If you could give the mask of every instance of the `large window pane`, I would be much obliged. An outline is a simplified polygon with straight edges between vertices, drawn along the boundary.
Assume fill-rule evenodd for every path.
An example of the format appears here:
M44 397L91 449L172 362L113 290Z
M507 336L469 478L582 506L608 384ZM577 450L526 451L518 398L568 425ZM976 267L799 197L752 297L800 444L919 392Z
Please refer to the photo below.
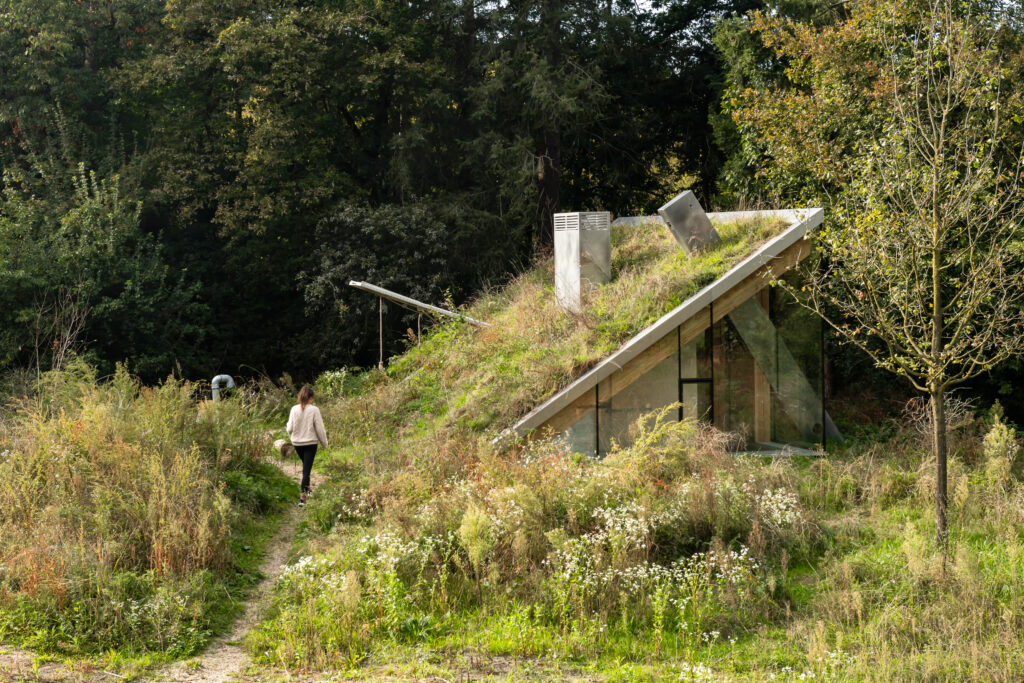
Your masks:
M773 395L773 440L783 443L808 447L823 443L823 383L822 372L821 319L800 305L784 290L777 288L772 291L771 317L776 327L779 343L779 357Z
M598 388L598 411L599 453L606 454L610 450L613 439L624 446L631 443L629 432L631 426L641 415L677 402L679 397L679 368L678 337L674 332L600 384Z
M808 446L821 442L822 427L820 322L809 316L781 290L763 289L728 313L714 328L714 410L716 427L742 435L741 444L747 449L774 448L781 444Z
M679 328L680 348L680 379L710 379L712 375L712 357L711 350L713 343L713 339L711 327L711 307L706 307L690 320L686 322Z
M562 434L562 438L573 452L592 456L596 454L597 431L596 416L596 409L592 409L584 414L582 418Z
M712 332L710 327L682 344L680 362L680 379L710 379L712 375L711 358Z
M557 425L561 425L563 430L558 438L574 452L594 456L597 451L596 391L592 388L560 412L549 424L555 430L559 429Z
M718 429L740 435L743 448L749 448L754 445L753 428L755 413L755 372L759 372L753 358L735 326L727 317L717 322L713 328L714 342L713 350L714 362L714 422Z
M712 417L712 384L709 380L704 382L683 382L681 386L683 407L682 414L683 418L710 421Z

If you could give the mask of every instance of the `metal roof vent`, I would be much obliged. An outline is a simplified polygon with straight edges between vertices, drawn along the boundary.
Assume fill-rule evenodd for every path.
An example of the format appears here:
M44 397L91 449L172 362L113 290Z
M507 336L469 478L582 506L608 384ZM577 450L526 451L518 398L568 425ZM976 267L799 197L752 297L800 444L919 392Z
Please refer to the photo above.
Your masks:
M692 191L686 190L658 209L659 215L665 220L678 243L689 253L720 243L721 239Z
M554 213L555 287L556 301L563 310L579 311L584 291L608 283L611 275L610 216L609 212Z

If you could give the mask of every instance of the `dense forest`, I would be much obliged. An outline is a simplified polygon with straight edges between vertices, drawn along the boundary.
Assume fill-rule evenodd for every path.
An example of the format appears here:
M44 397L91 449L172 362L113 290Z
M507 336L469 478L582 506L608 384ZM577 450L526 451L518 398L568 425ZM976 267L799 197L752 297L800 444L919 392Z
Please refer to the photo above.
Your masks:
M883 3L860 10L820 0L575 0L443 0L298 2L275 0L91 0L80 2L16 0L0 13L0 368L58 368L69 353L82 355L105 375L120 361L147 381L171 374L207 379L216 373L314 376L324 369L377 363L378 301L345 283L363 279L425 301L458 305L520 273L550 247L552 210L607 210L616 215L647 214L683 188L693 188L706 207L822 205L834 213L850 183L848 162L881 133L890 104L878 86L879 35L871 17L897 7ZM964 7L995 24L1004 83L1012 83L1021 66L1020 31L1015 8L981 2ZM386 356L404 349L417 318L395 307L384 310ZM1018 374L1012 362L997 379L974 382L1017 414L1011 390ZM854 360L837 358L836 375L862 375Z
M158 2L152 0L16 1L0 11L0 145L3 175L0 209L0 364L48 367L75 350L108 371L120 360L147 379L177 370L189 377L208 377L217 371L312 374L322 368L375 361L377 302L344 286L348 279L367 280L427 301L461 303L485 286L500 284L550 244L552 210L601 209L620 214L650 212L680 188L692 186L711 202L731 143L714 121L724 83L724 65L713 41L716 21L755 6L750 0L651 3L544 0L504 3L458 0L281 2L258 0ZM386 318L395 351L410 319L393 310Z

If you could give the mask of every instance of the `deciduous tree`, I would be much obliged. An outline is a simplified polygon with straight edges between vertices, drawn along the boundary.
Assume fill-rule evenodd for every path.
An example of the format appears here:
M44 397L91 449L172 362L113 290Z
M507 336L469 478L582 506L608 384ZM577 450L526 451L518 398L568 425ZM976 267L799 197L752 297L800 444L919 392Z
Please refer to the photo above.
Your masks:
M1001 53L1000 16L997 9L945 0L892 0L854 3L849 19L825 30L761 17L762 28L779 40L779 51L794 59L789 71L794 88L768 89L748 99L739 121L757 130L786 124L790 128L758 137L770 151L787 150L803 158L774 159L773 172L793 178L804 172L836 195L835 212L820 236L821 260L808 277L805 300L845 338L872 356L878 365L904 377L931 397L933 443L936 460L936 538L943 547L948 535L946 476L947 447L946 392L1024 350L1024 207L1021 129L1024 107ZM828 106L843 99L839 112Z

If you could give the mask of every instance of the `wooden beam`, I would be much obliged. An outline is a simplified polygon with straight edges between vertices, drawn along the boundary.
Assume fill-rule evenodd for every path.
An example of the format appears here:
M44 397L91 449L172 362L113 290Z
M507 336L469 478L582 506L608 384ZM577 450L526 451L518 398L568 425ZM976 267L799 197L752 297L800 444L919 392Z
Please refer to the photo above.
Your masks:
M763 369L755 362L753 366L754 410L754 439L758 442L770 442L772 434L771 429L771 384ZM765 311L769 311L769 291L766 287L757 292L756 297Z
M714 318L713 322L717 322L764 288L772 281L796 265L810 253L811 245L809 240L804 239L797 242L782 252L767 265L756 271L719 297L713 302Z
M594 389L590 389L547 421L537 431L542 432L549 430L554 434L559 434L569 429L582 419L588 412L596 409L596 401Z
M674 331L664 337L614 373L599 385L598 395L602 403L612 398L655 367L660 363L678 351L678 338ZM678 367L675 375L678 379Z

